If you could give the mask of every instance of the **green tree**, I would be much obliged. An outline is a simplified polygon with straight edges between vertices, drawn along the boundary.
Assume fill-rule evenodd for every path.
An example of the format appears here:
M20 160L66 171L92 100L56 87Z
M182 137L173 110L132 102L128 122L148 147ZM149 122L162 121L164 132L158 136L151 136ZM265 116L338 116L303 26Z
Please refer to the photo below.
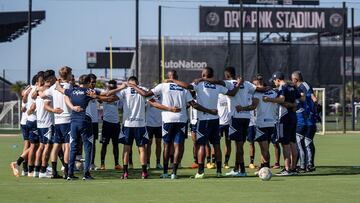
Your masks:
M350 81L346 83L346 97L347 101L351 101L352 97L352 86L351 81ZM360 97L360 84L358 82L354 82L355 96L355 101L359 101Z
M21 98L21 94L22 90L28 85L25 82L21 81L16 81L15 83L11 85L10 89L15 93Z

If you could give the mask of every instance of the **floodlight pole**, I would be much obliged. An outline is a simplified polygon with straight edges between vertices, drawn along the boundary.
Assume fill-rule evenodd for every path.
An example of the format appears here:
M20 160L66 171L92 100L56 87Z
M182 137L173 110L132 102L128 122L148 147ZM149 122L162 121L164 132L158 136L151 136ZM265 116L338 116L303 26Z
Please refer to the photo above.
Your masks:
M243 0L240 0L240 53L241 51L240 59L240 63L241 77L245 78L244 77L244 49L243 32Z
M32 13L32 0L29 0L28 20L28 50L27 67L27 82L30 86L31 82L31 78L30 80L31 74L31 33L32 27L31 29Z
M135 38L136 42L135 55L135 74L138 78L139 74L139 0L136 0L136 4L135 9L136 9L135 14Z
M343 118L343 132L345 135L346 131L346 44L347 26L347 15L346 4L347 3L343 2L343 15L344 19L343 28L343 66L343 76L342 80L343 90L342 106Z
M354 60L355 56L354 37L354 31L355 33L354 26L354 8L351 8L351 17L352 21L351 30L351 63L352 69L351 73L352 73L351 77L352 93L352 100L351 98L352 104L352 131L355 131L355 111L355 86L354 82L355 78L354 74L355 68L355 64Z
M161 19L162 15L162 7L163 6L159 5L158 10L158 62L159 67L158 65L159 76L158 74L159 85L162 81L162 49L162 43L161 39L162 35Z
M256 24L257 22L256 33L256 74L259 74L260 72L260 30L259 13L259 9L257 6L256 10L257 14L257 19Z

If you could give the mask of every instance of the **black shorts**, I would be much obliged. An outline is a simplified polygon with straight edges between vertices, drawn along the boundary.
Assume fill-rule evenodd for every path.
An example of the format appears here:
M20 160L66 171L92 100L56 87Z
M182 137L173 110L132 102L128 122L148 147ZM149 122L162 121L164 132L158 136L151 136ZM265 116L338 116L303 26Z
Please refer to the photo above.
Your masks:
M94 137L94 140L98 139L99 130L98 123L92 123L92 133Z
M104 144L109 144L111 138L113 144L118 144L119 137L120 131L120 124L118 123L112 123L105 121L103 121L102 132L102 134L100 142Z
M221 138L219 134L219 119L214 119L210 120L199 120L197 124L196 143L196 144L203 145L207 145L210 141L210 144L214 145L218 145L220 144L220 140Z
M153 139L155 137L157 139L161 139L162 137L162 126L156 127L146 126L148 127L146 127L149 138L149 139Z
M261 142L265 141L270 142L270 141L274 134L275 128L276 127L269 127L261 128L257 127L256 130L255 141L260 142Z
M279 142L286 145L292 143L296 143L296 123L290 122L280 122L278 126L277 132L279 136Z
M238 142L245 142L246 140L247 135L250 121L250 119L240 118L232 118L231 124L229 128L229 134L230 140L232 140Z
M220 136L223 137L223 136L227 139L229 139L229 126L231 125L220 125L219 130Z

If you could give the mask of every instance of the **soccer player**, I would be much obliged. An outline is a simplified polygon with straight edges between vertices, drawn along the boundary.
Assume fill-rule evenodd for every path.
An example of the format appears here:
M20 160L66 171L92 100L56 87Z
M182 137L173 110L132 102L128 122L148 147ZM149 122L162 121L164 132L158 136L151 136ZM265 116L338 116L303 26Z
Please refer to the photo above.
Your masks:
M306 172L310 172L315 170L314 159L315 149L314 140L314 136L316 132L316 123L319 119L319 117L316 106L318 101L314 93L311 85L303 80L303 77L300 71L296 71L292 73L292 81L298 89L305 97L305 101L303 102L304 110L307 114L305 125L307 130L302 135L303 140L305 147L305 151L301 144L302 142L298 144L300 155L300 159L303 164L302 167L305 167ZM299 123L299 117L303 116L305 115L298 111L301 109L298 109L297 112L298 123ZM306 155L305 152L303 152L306 151ZM306 159L306 164L305 162Z
M255 169L256 167L255 163L254 165L255 153L255 147L254 143L256 134L256 112L257 111L253 110L251 111L250 112L250 119L248 131L247 138L248 143L249 141L249 151L250 161L249 168L251 169ZM252 95L249 95L251 98L253 100Z
M198 154L198 161L199 165L198 172L195 176L196 179L200 179L204 177L204 170L205 148L208 142L213 145L215 153L216 159L217 177L221 177L222 159L220 144L219 123L219 118L218 114L214 115L205 111L206 112L198 112L198 121L196 137L196 143L199 147ZM172 81L183 88L195 90L197 97L197 102L202 106L208 109L217 109L218 98L219 94L235 95L238 90L238 87L230 91L224 86L212 83L209 81L213 80L214 74L212 67L207 67L203 69L202 74L201 73L202 78L194 83L190 84L176 80ZM218 81L214 83L221 82Z
M263 99L265 96L269 98L273 99L277 97L277 93L273 89L269 89L269 90L263 93L259 92L255 92L253 99L257 104L257 107L255 111L256 117L256 131L254 140L259 143L260 148L261 152L261 164L259 169L266 167L270 168L270 159L269 146L271 138L275 131L275 126L278 116L277 114L278 110L278 105L274 103L264 102ZM266 86L264 83L262 75L257 75L253 80L253 84L261 88Z
M187 104L188 104L199 111L205 112L209 114L217 115L216 105L213 110L208 109L195 102L192 97L189 91L175 83L178 78L177 71L172 70L167 73L167 81L164 83L158 85L154 88L146 93L142 93L142 95L147 96L160 96L161 100L161 104L165 106L175 106L181 109L181 112L176 112L162 111L163 127L163 140L164 144L163 157L163 173L160 178L169 178L168 170L170 146L173 145L174 147L174 164L171 179L177 179L177 170L181 161L182 154L179 154L182 152L185 136L185 129L187 120ZM202 170L204 170L204 165L202 160Z
M149 142L147 146L147 164L150 169L151 152L151 148L153 139L155 139L156 163L156 169L161 169L163 168L161 164L160 165L161 149L162 127L162 123L161 110L155 107L153 107L151 102L147 102L146 109L146 127L148 134L149 138ZM159 103L160 99L159 97L153 97L154 100Z
M52 178L55 179L62 178L67 179L68 166L70 147L69 143L70 137L71 109L65 104L65 96L60 92L56 88L56 83L48 89L43 92L43 95L40 91L39 94L42 98L48 97L52 102L47 101L44 105L47 111L54 113L54 136L53 143L54 141L53 147L51 151L50 157L52 168ZM60 80L60 85L63 89L67 89L71 88L70 81L72 74L72 69L67 66L60 68L59 72ZM60 151L63 151L64 157L64 176L62 177L58 174L57 169L57 162L58 156Z
M92 124L92 133L94 137L94 140L92 148L92 156L90 169L92 170L96 170L97 168L94 161L95 161L96 149L96 140L98 140L99 129L98 124L98 111L97 107L98 103L97 100L91 100L86 110L87 116L88 114L91 118ZM89 74L90 80L91 78L90 86L89 88L93 89L99 93L102 91L100 90L95 88L96 84L96 79L97 79L96 75L92 74Z
M101 150L101 165L100 170L105 170L105 158L107 150L107 145L109 144L110 140L112 141L114 161L115 165L114 169L117 170L121 170L122 168L119 163L119 149L118 145L119 145L118 139L120 131L119 115L118 111L119 107L118 102L119 104L119 101L115 101L113 102L104 102L102 103L103 107L103 121L101 141L102 145ZM108 91L113 90L117 88L117 82L114 80L110 80L108 83Z
M67 180L71 180L78 179L74 174L75 161L77 149L77 144L80 137L84 146L85 158L85 164L83 174L83 180L92 180L93 178L90 173L90 169L92 145L94 141L94 138L92 134L91 118L86 113L86 109L91 99L96 98L96 92L90 88L91 78L89 75L82 75L79 79L79 87L74 87L67 89L62 88L58 81L56 84L56 89L65 95L65 101L68 107L72 108L71 119L70 148L70 156L68 170L68 175Z
M285 78L283 73L276 71L278 72L273 73L271 80L279 90L278 97L276 98L272 98L265 96L262 101L275 103L280 104L279 111L279 120L277 132L283 149L283 152L285 168L276 175L285 176L294 175L293 171L296 169L297 156L296 137L296 127L297 123L296 114L296 100L300 99L301 95L294 86L285 82Z

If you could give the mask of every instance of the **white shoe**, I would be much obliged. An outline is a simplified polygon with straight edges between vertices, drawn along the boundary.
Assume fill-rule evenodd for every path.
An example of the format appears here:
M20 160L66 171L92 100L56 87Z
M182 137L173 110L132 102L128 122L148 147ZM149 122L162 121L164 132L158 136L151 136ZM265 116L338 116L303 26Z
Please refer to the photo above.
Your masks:
M52 172L52 167L48 166L47 165L46 172L47 172L51 174Z
M43 173L39 173L39 178L51 178L51 174L47 172Z
M171 178L172 180L177 179L177 175L173 174L172 173Z
M98 168L95 164L91 164L90 166L90 170L98 170Z
M247 175L247 173L246 172L242 173L241 172L237 172L234 176L233 174L234 177L246 177Z
M35 171L33 173L33 177L36 178L40 177L39 176L39 172Z
M239 172L236 172L233 170L232 170L224 175L229 176L234 176Z
M22 171L21 176L28 176L28 172Z
M61 168L62 173L63 171L64 173L65 168L63 165Z
M157 164L156 167L156 169L163 169L163 166L161 164Z

